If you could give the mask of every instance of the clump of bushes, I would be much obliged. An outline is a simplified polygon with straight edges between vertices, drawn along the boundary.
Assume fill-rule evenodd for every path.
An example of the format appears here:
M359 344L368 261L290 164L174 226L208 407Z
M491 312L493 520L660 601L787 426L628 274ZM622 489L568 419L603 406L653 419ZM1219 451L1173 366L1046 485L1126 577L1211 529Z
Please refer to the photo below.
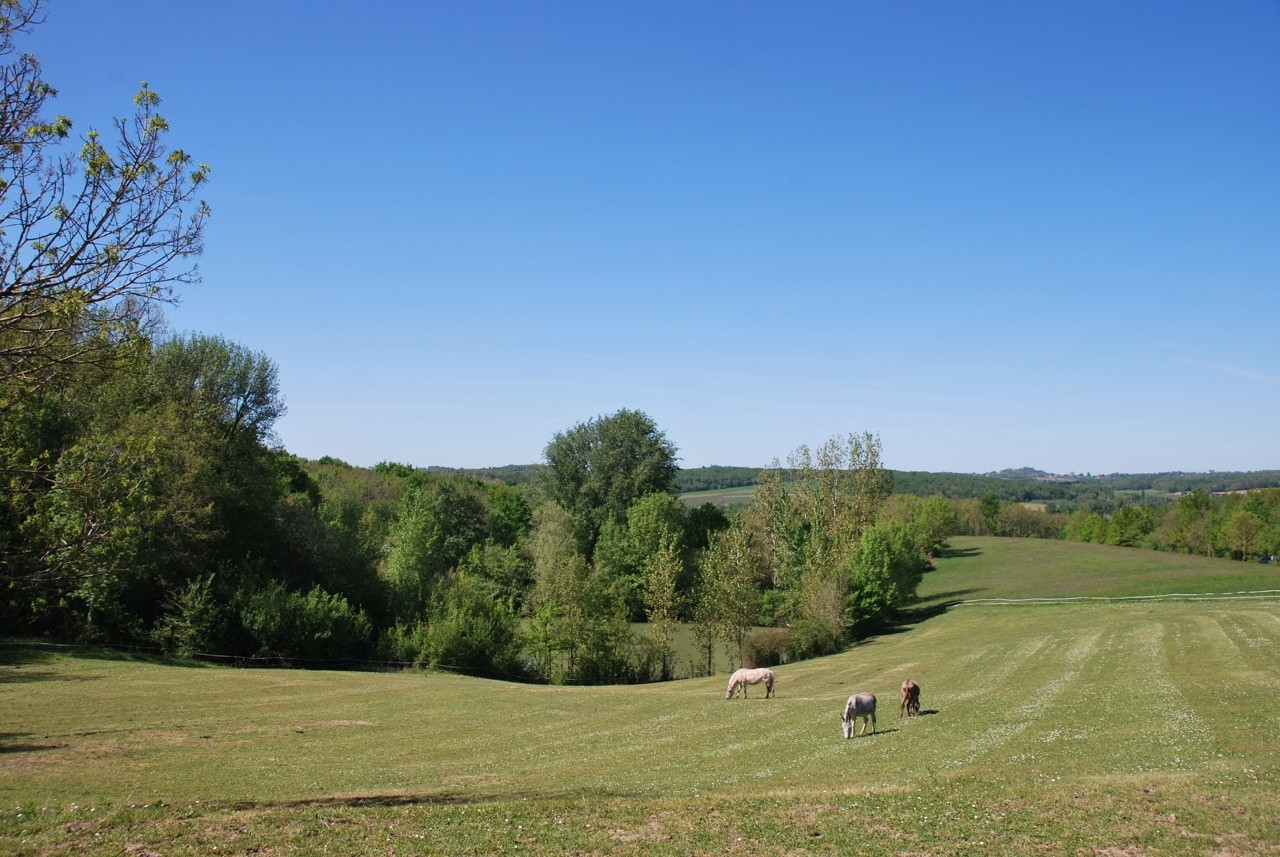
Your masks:
M744 637L740 651L743 667L758 668L775 666L789 661L793 635L790 628L759 628L750 632Z
M819 619L801 619L795 623L791 636L791 643L788 652L792 660L802 660L836 653L842 650L845 642L843 630Z

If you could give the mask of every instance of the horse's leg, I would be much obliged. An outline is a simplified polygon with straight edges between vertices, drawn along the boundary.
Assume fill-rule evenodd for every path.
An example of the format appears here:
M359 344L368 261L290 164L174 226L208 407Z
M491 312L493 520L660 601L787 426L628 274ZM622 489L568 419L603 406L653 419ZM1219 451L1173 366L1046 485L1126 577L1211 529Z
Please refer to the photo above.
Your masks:
M872 730L872 734L874 734L876 729L876 715L873 709L871 713L870 718Z

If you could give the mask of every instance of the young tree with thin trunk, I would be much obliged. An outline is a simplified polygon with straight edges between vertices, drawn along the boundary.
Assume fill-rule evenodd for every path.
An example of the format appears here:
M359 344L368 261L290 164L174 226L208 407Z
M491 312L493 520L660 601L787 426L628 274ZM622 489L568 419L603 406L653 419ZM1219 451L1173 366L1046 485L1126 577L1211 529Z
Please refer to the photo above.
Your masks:
M646 579L644 604L648 619L648 628L659 654L661 666L661 680L667 680L672 677L673 638L675 625L679 618L681 601L677 588L677 581L684 569L681 554L675 536L667 535L662 538L657 550L649 558L645 565Z

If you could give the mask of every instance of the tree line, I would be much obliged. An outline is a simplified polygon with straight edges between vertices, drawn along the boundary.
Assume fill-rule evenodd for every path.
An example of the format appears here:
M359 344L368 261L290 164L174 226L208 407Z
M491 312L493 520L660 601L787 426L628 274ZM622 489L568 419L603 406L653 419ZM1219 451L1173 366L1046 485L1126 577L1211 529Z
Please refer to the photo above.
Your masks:
M1109 513L1080 509L1067 513L1015 503L1005 503L990 495L978 500L955 501L956 534L1051 538L1151 549L1246 561L1272 561L1280 552L1280 488L1263 488L1215 494L1196 488L1170 499L1162 497L1154 502L1119 502Z

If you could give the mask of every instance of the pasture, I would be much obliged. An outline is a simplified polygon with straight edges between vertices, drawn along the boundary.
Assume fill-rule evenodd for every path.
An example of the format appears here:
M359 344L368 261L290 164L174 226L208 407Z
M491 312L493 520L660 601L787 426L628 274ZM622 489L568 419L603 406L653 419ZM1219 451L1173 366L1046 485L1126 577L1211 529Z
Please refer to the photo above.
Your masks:
M65 656L12 648L0 651L0 853L207 854L211 853L548 854L843 854L857 848L873 854L1255 854L1280 852L1280 712L1274 704L1280 692L1280 599L1257 599L961 605L834 656L777 668L776 698L724 699L726 675L645 686L584 688L519 685L440 674L382 674L182 667L104 657ZM1018 592L986 577L1013 560L992 539L963 544L926 579L933 605L956 600L958 591ZM1021 543L1018 576L1031 586L1039 565L1058 576L1075 567L1080 588L1103 587L1146 553L1127 550L1098 572L1095 557L1071 560L1052 553L1061 543ZM885 701L876 734L844 740L839 716L848 694L866 690ZM922 685L921 717L897 718L898 687L910 675ZM1140 572L1133 587L1151 586L1152 573Z

